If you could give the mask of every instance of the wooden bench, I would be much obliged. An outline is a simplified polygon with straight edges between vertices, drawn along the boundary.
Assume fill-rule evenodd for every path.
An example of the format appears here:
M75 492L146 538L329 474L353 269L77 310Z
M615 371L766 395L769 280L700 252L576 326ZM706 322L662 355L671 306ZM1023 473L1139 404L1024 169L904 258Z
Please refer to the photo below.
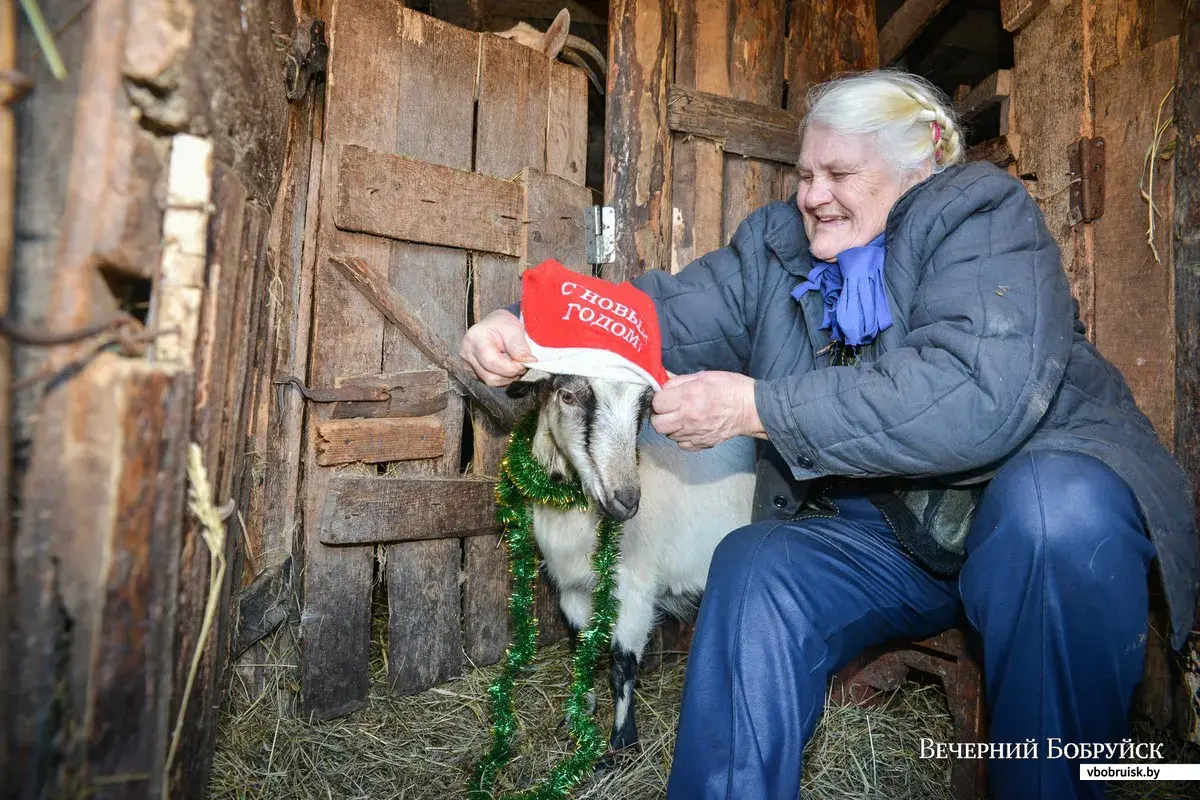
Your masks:
M836 701L868 705L876 700L876 695L900 688L913 669L940 679L944 688L953 725L954 742L986 742L987 732L981 665L967 630L954 628L925 640L913 642L899 641L869 650L843 668L832 682L832 697ZM953 760L951 774L951 787L953 800L984 800L986 796L986 758Z

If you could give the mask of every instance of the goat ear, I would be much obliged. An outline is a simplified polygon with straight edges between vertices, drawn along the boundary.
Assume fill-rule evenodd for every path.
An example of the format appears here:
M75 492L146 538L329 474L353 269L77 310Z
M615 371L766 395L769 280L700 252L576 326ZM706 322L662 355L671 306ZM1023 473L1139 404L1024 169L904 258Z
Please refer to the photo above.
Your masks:
M565 45L569 34L570 22L570 16L568 8L563 8L559 13L545 34L543 40L543 51L549 59L556 59Z
M509 397L516 398L523 398L538 391L552 379L552 374L531 367L520 379L508 385L506 392Z

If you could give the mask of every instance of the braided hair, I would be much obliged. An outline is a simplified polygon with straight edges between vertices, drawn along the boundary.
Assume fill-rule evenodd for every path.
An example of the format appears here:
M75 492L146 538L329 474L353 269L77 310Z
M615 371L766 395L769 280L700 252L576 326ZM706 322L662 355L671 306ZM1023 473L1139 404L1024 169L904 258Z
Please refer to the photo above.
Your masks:
M941 91L923 78L903 71L888 69L850 74L818 85L811 90L807 99L807 112L801 127L801 136L808 126L821 126L842 135L874 135L879 152L905 174L916 172L928 164L934 174L961 162L964 154L963 135L952 105Z

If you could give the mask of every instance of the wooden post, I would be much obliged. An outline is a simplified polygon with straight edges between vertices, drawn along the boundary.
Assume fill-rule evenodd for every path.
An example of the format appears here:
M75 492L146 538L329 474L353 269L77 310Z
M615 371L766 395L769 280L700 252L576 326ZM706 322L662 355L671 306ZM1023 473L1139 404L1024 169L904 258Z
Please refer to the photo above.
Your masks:
M880 37L876 24L875 3L867 0L792 0L790 27L788 34L786 75L788 82L787 109L803 112L806 90L836 74L845 71L870 69L879 65Z
M668 177L671 171L670 135L667 120L667 87L673 68L672 60L674 22L671 0L612 0L609 5L609 68L607 89L605 175L605 203L614 208L616 219L616 261L604 266L601 274L609 280L624 281L652 268L666 268L669 264L670 201Z
M11 422L11 391L12 365L10 344L5 340L0 340L0 601L5 607L0 610L0 674L13 675L9 652L10 576L11 563L10 474L12 427ZM14 235L16 171L16 144L14 112L7 105L6 90L0 77L0 315L7 315L9 310L9 293ZM16 70L16 0L0 0L0 71ZM0 785L13 785L9 773L11 711L9 707L9 691L0 692Z
M1176 345L1175 372L1175 454L1192 479L1193 496L1200 509L1200 4L1188 4L1180 42L1178 75L1174 100L1178 135L1175 155L1174 252ZM1185 678L1192 697L1200 690L1200 642L1194 633L1189 644L1191 671ZM1188 738L1200 744L1200 726L1194 718L1186 720ZM1184 716L1192 716L1188 707L1180 710ZM1200 604L1198 600L1197 617L1200 621Z
M732 4L732 24L729 69L730 94L734 98L773 108L782 108L785 70L785 25L786 3L782 0L735 0ZM724 166L724 229L727 239L732 236L741 222L755 210L777 199L782 192L780 185L782 171L779 164L726 154ZM797 127L793 125L788 137L794 142L798 135Z

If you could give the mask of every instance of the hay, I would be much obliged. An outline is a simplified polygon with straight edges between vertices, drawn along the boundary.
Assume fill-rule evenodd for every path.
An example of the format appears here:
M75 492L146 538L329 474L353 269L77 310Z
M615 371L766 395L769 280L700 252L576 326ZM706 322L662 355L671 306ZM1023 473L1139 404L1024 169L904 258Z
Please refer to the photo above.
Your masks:
M290 716L299 673L292 664L268 670L268 692L253 704L235 681L222 719L208 796L213 799L295 798L439 800L463 797L465 782L488 743L486 689L498 667L470 670L462 677L415 696L398 698L387 691L386 613L377 613L373 634L372 688L369 705L358 713L316 725ZM873 710L829 703L817 732L806 749L803 797L824 800L883 798L890 800L937 800L949 797L949 762L919 757L921 737L949 742L952 730L943 695L938 687L911 683ZM638 800L664 797L685 667L682 662L643 674L637 693L642 752L622 758L616 770L582 787L576 798ZM543 777L572 744L566 730L557 725L570 680L566 646L561 644L543 649L515 697L522 727L517 755L498 781L501 790L516 789ZM1194 784L1114 782L1110 798L1132 800L1196 797ZM596 673L601 728L607 730L612 718L606 674ZM1197 747L1164 746L1164 763L1199 761ZM1159 741L1141 729L1138 740Z

